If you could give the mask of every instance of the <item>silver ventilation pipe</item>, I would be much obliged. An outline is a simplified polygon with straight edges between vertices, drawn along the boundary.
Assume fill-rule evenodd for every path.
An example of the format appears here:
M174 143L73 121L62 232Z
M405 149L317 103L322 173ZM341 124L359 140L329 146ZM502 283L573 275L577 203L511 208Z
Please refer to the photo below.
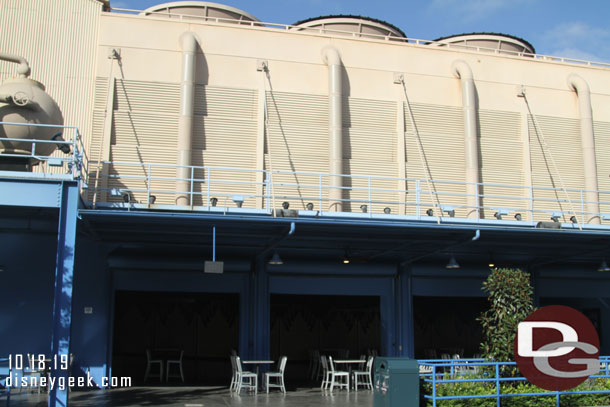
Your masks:
M338 212L342 211L343 183L343 177L333 175L343 174L342 114L342 79L341 58L337 49L332 46L327 46L322 51L322 58L325 64L328 65L329 79L329 172L331 176L329 180L329 210Z
M19 76L25 78L29 76L31 71L28 63L26 59L20 56L13 55L0 52L0 60L3 60L11 62L18 63L19 65L17 72L18 72Z
M462 60L455 60L451 67L453 75L461 79L462 87L462 97L464 121L465 148L466 186L468 212L467 217L478 219L480 215L479 212L479 206L478 185L480 182L479 171L479 159L477 135L476 106L476 94L472 71L468 64Z
M568 77L568 86L577 92L579 104L580 122L581 142L583 153L583 158L585 185L586 192L585 194L587 218L585 223L601 224L600 215L597 168L596 161L594 135L590 91L588 84L583 78L576 74L570 74Z
M194 33L187 31L180 36L180 43L182 51L182 73L180 95L180 112L178 128L177 155L177 193L176 204L181 205L190 205L192 196L191 193L191 165L194 111L195 83L195 72L196 60L197 40Z

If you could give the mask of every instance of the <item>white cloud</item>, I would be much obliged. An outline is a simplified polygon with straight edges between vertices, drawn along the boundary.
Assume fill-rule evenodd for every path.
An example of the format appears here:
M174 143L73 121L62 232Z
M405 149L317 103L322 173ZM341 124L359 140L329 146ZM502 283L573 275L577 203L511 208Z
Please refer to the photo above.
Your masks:
M557 56L596 61L603 61L610 62L610 29L606 28L595 27L582 22L574 21L576 22L562 23L557 25L543 33L540 44L539 52Z
M537 0L433 0L430 4L430 9L433 11L451 14L467 22L477 21L487 17L507 7L514 7L521 3L531 3Z

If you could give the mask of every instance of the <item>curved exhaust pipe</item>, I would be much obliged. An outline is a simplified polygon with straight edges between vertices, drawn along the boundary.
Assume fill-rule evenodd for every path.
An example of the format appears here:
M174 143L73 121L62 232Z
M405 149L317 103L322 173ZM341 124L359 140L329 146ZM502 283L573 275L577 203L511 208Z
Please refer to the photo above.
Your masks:
M579 105L580 123L581 142L583 153L583 158L585 185L586 190L585 194L587 218L585 223L597 224L601 223L600 215L597 167L596 161L593 123L590 92L588 84L583 78L576 74L570 74L567 79L569 88L577 92Z
M343 173L343 155L342 132L342 81L341 58L337 49L332 46L327 46L322 51L322 58L324 62L328 67L329 77L329 172L331 175L329 181L329 210L338 212L342 211L343 207L342 199L343 195L343 177L332 175L338 175Z
M451 67L453 75L461 80L462 86L462 97L464 121L465 149L466 184L467 202L468 212L467 217L477 219L480 217L479 208L478 184L480 183L479 154L478 149L476 111L476 94L472 71L468 64L462 60L455 60Z
M19 65L17 71L20 77L24 77L24 78L29 76L31 72L29 65L26 59L20 56L13 55L0 52L0 60L3 60L11 62L18 63Z
M195 74L196 60L197 40L194 33L187 31L182 34L180 38L180 43L182 51L182 73L180 93L180 112L178 128L177 153L177 190L178 194L176 200L177 205L192 205L191 182L191 164L194 110L195 86Z

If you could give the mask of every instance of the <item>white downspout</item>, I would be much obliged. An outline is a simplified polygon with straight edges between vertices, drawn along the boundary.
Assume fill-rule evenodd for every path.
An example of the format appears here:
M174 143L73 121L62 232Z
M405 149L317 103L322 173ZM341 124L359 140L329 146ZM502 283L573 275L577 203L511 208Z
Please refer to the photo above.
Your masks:
M341 59L338 50L332 46L327 46L322 51L322 58L324 63L328 65L329 79L329 173L333 175L343 173L342 115L342 80ZM343 178L338 176L331 176L329 180L329 210L334 211L341 212L343 206L342 202L343 192L342 188L343 184Z
M581 141L583 153L583 158L585 185L586 190L585 195L587 218L584 223L600 224L600 215L597 168L596 161L594 134L590 92L590 88L585 80L577 74L570 74L568 77L568 86L577 92L579 104L580 122Z
M180 36L180 43L182 51L182 73L180 95L180 112L178 128L177 155L177 179L177 190L178 194L176 200L177 205L192 205L191 186L191 165L194 111L195 83L195 72L196 60L197 40L194 33L187 31Z
M478 219L480 215L479 210L478 184L480 183L479 171L479 159L477 135L476 106L476 97L475 88L472 71L468 64L462 60L456 60L452 65L452 72L454 76L461 79L462 87L462 97L464 121L465 148L466 186L468 212L467 217L470 218Z

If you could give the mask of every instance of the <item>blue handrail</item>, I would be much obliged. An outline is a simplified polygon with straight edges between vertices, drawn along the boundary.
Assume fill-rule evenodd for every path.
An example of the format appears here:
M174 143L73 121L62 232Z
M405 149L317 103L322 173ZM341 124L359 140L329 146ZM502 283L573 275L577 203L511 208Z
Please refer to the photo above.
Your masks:
M507 377L501 377L500 372L503 366L516 366L516 362L496 362L483 359L427 359L418 361L420 368L420 376L424 382L431 384L431 394L424 394L423 397L432 401L432 406L436 407L438 402L442 400L475 399L496 399L496 405L500 407L502 398L528 396L535 397L554 396L556 400L556 406L560 407L560 396L578 394L610 394L610 390L580 390L558 391L553 392L545 391L540 392L512 393L503 392L502 383L527 382L526 378L519 375ZM456 383L489 383L495 387L490 387L488 394L462 395L438 395L439 386L455 384ZM600 356L600 374L590 376L591 379L603 379L610 380L610 356ZM487 368L483 374L476 374L482 368ZM514 373L518 369L512 369Z

